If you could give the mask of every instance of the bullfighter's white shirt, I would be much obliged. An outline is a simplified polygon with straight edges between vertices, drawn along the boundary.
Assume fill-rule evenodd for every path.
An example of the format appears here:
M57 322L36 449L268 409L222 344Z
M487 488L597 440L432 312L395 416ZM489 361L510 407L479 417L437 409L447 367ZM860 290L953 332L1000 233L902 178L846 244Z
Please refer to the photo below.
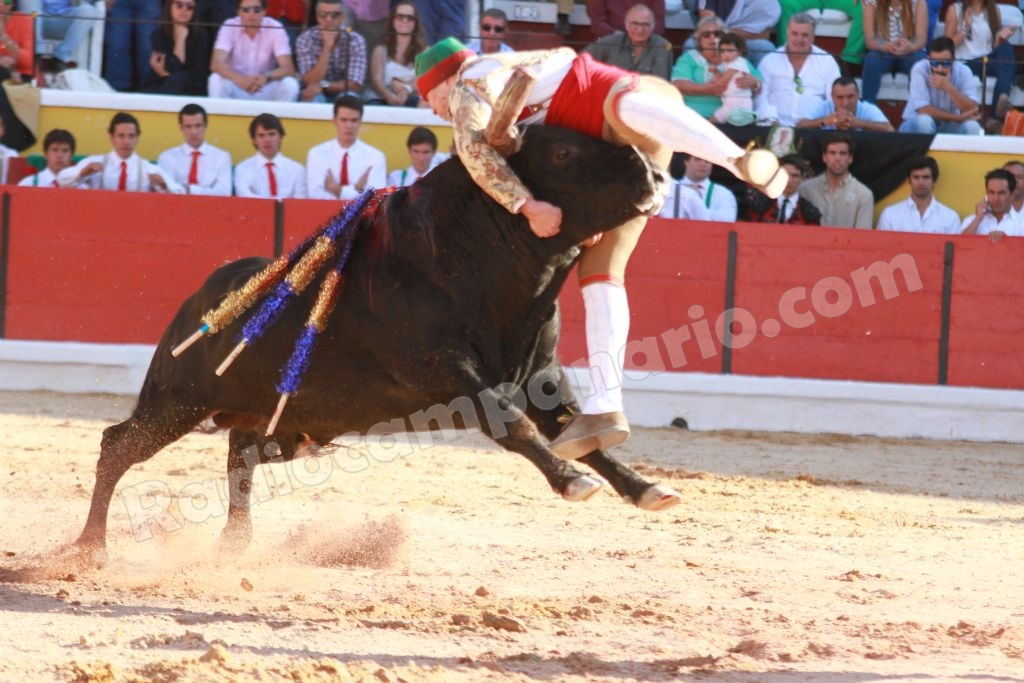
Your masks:
M198 150L185 143L181 145L164 151L158 156L158 165L168 173L176 182L185 187L188 194L223 196L230 196L232 192L232 161L229 153L203 141ZM197 169L197 184L188 184L192 163L192 151L200 152Z
M353 145L345 150L336 139L332 139L310 149L307 156L306 170L308 198L317 199L339 199L348 200L356 198L362 193L353 186L366 170L370 169L364 189L380 189L387 185L387 167L385 155L379 150L357 139ZM340 176L342 157L347 152L349 156L347 165L348 183L342 187L340 197L337 197L326 189L325 182L328 171L336 182L340 182Z

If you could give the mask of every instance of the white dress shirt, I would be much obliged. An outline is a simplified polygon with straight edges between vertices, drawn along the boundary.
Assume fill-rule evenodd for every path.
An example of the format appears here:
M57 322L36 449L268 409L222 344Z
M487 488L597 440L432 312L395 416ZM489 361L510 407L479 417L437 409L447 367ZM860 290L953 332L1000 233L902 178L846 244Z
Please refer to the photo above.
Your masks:
M307 198L307 187L305 166L279 153L272 159L268 159L261 154L257 154L240 162L235 169L234 180L235 194L240 197L252 197L271 198L268 169L266 165L272 162L277 191L276 198Z
M676 181L671 184L668 196L659 216L665 218L673 218L709 221L713 220L708 210L699 196L694 190L684 185L682 181Z
M716 221L735 222L737 218L737 203L735 197L729 189L713 182L708 178L696 181L684 176L679 182L682 186L690 189L697 194L710 214L710 220Z
M765 56L758 65L763 81L763 86L756 100L756 110L760 119L778 121L781 125L794 126L798 120L812 117L808 116L820 103L830 98L832 84L841 74L838 64L830 54L814 45L799 74L795 73L784 46ZM803 92L798 93L797 75Z
M18 182L18 186L29 187L37 186L38 187L55 187L57 176L47 167L35 174L23 178Z
M426 171L421 174L411 165L408 168L392 171L388 176L387 182L388 186L403 187L411 185L433 169L433 163Z
M779 218L778 223L786 223L796 210L800 198L798 190L790 196L780 195L776 200L779 211L778 212Z
M881 213L877 226L878 231L897 231L921 233L946 234L958 234L962 231L960 218L952 209L941 203L933 196L923 215L919 211L917 205L911 197L903 201L885 208Z
M353 145L345 150L336 139L333 139L309 149L306 166L308 197L316 199L337 199L348 200L356 198L362 193L353 186L366 170L370 169L363 191L370 188L379 189L387 185L387 171L386 158L381 151L357 139ZM328 191L325 185L326 176L329 171L335 182L340 182L340 172L344 153L349 154L347 165L348 183L342 187L340 197Z
M1011 211L1006 213L1001 221L997 220L995 216L991 213L986 213L980 222L976 234L979 235L986 235L994 231L1000 231L1004 233L1008 236L1024 236L1024 223L1022 223L1021 214L1015 214ZM961 223L960 228L961 233L975 218L973 213L964 217Z
M9 174L9 162L11 158L20 156L17 151L4 145L0 144L0 184L5 184L8 182Z
M133 153L128 159L124 160L113 150L104 155L95 155L86 157L77 164L61 171L58 175L58 181L61 187L79 187L91 189L118 190L122 161L126 161L126 191L153 192L149 177L150 173L158 175L166 182L168 193L183 194L185 189L157 165L142 159L137 153ZM80 175L85 166L93 162L99 162L103 167L101 171L84 178Z
M232 161L229 153L207 143L203 142L197 150L186 143L164 151L158 156L158 165L179 184L185 187L188 194L223 196L232 196ZM193 157L193 151L200 152L197 169L197 183L193 184L188 183Z

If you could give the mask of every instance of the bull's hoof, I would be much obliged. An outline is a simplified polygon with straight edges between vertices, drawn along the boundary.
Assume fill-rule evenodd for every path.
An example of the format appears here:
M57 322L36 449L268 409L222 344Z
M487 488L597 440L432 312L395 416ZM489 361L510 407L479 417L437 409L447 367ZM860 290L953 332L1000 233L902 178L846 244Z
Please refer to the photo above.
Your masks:
M570 502L576 502L585 501L592 497L606 482L599 477L591 475L582 475L569 482L562 493L562 498Z
M643 510L656 512L665 510L681 503L682 499L681 494L670 488L661 484L653 484L645 489L638 500L634 501L627 496L624 498L625 502L634 504L639 508Z

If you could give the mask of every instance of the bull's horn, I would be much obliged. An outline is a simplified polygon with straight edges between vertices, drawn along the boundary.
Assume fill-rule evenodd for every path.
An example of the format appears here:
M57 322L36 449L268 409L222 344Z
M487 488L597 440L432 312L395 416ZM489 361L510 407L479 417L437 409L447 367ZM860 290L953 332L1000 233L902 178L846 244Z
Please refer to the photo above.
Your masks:
M536 78L524 69L518 68L513 72L497 100L491 117L484 134L486 142L504 156L508 156L515 151L517 141L514 126L526 104L527 100Z

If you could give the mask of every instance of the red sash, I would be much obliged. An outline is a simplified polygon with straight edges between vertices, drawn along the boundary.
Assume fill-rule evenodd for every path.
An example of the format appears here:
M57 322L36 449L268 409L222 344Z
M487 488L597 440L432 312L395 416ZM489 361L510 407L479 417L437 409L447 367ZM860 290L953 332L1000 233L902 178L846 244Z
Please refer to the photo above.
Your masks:
M570 70L554 94L545 118L545 125L565 127L595 138L601 138L604 121L603 105L612 86L622 78L633 74L620 68L595 61L587 52L576 57Z

